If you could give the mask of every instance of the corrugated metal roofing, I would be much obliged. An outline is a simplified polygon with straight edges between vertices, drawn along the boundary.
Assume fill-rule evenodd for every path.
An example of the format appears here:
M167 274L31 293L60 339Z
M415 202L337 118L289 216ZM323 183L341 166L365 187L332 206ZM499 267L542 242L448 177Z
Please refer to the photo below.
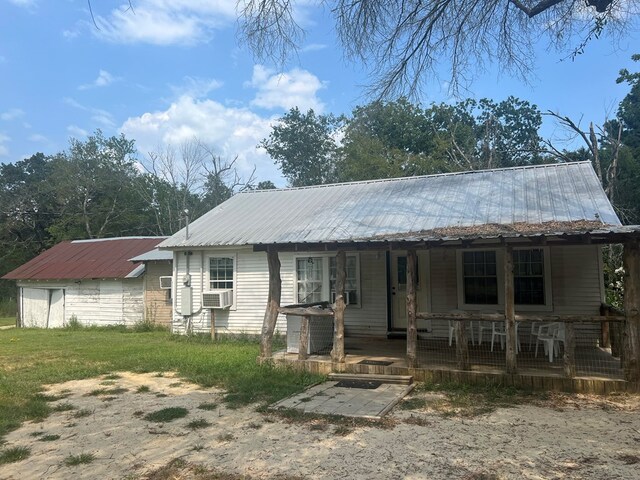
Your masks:
M160 250L156 248L150 251L134 257L128 260L135 262L156 261L173 261L173 256L172 252L164 250Z
M61 242L23 265L2 277L3 279L24 280L48 280L71 279L107 278L129 278L140 275L140 263L132 263L129 259L153 249L166 237L122 237L120 238L71 241Z
M287 189L256 191L238 194L193 222L189 227L190 237L186 240L184 229L160 244L161 248L259 244L316 243L382 240L412 233L452 227L469 227L488 224L507 225L523 223L567 222L599 220L604 225L620 225L620 221L612 208L590 163L568 163L466 172Z

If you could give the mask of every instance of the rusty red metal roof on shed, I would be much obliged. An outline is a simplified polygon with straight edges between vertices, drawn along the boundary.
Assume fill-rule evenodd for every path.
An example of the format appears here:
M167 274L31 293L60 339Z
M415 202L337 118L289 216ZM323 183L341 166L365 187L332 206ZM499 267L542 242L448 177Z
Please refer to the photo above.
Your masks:
M67 241L61 242L28 262L2 277L3 279L20 280L50 280L73 279L109 278L126 278L140 268L141 263L128 261L132 258L154 249L165 237L121 237L119 238Z

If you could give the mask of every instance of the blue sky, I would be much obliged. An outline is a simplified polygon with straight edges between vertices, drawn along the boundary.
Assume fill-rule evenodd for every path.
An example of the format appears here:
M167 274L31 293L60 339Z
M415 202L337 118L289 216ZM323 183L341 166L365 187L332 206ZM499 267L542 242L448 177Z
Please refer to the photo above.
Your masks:
M247 175L255 165L258 180L270 179L282 187L285 183L271 160L255 145L268 134L273 121L293 106L328 113L349 113L356 105L366 103L362 86L367 83L367 72L362 66L344 61L326 12L311 6L299 7L298 20L311 30L297 59L282 69L258 62L236 39L235 0L133 0L135 12L127 11L126 0L93 0L93 7L99 29L93 25L85 0L0 0L0 162L13 162L39 151L50 154L67 148L69 137L83 138L99 127L108 135L122 132L136 141L141 159L167 144L176 145L195 136L208 143L224 158L238 157L240 171ZM469 96L499 100L514 95L573 118L601 123L607 114L611 117L629 87L614 84L620 68L639 69L629 58L639 52L637 31L613 45L606 41L593 41L575 61L560 61L562 54L546 51L543 45L538 48L535 74L527 84L491 68L471 85ZM445 89L434 81L425 89L421 103L449 100ZM547 136L563 137L548 120L542 133Z

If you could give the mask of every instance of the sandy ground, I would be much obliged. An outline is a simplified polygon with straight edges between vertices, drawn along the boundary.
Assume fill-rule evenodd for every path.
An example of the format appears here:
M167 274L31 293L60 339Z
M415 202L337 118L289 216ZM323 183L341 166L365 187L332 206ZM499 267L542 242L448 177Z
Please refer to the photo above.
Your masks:
M360 426L346 432L344 426L314 422L292 422L277 416L257 413L254 407L232 410L224 407L219 390L200 388L169 375L119 373L121 378L109 380L102 378L76 381L50 386L46 392L50 395L69 395L51 405L71 403L76 409L54 413L41 423L28 423L8 435L4 447L23 446L32 449L28 460L0 466L0 479L67 479L72 478L143 479L152 471L176 458L184 459L188 464L215 468L219 472L242 474L254 478L272 478L279 475L286 478L334 479L452 479L509 478L540 479L640 479L640 401L640 397L565 397L548 405L507 407L474 418L446 417L427 406L414 411L395 407L384 426ZM185 407L189 412L186 417L162 424L146 421L141 416L166 407ZM65 457L91 452L96 458L89 465L65 466ZM196 419L204 419L212 425L192 431L186 424ZM92 390L124 388L126 392L87 396ZM430 402L436 404L443 398L436 394L418 393ZM217 403L215 410L199 410L201 403ZM59 439L43 442L44 435L60 435ZM140 386L148 387L150 391L136 392Z

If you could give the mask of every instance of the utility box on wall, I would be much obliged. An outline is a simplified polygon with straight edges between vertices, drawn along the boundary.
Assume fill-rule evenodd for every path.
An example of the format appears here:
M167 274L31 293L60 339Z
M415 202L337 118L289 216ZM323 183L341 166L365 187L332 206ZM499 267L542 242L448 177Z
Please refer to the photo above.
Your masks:
M188 316L192 315L193 311L193 298L192 287L182 287L181 292L181 312L183 316Z

